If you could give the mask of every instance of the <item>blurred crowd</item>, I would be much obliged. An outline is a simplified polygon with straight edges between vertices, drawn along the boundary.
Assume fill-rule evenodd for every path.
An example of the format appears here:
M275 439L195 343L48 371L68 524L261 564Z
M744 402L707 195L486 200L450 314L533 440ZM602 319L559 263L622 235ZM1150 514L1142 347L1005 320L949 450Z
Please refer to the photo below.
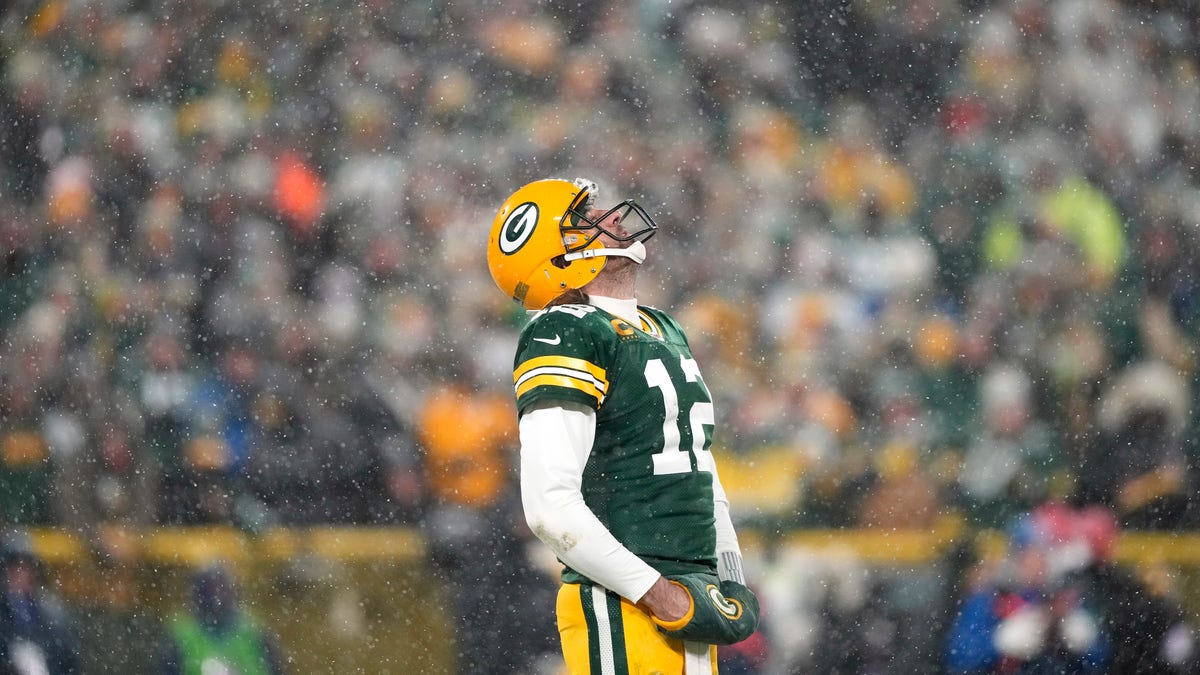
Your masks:
M1123 528L1195 527L1200 316L1200 11L1195 3L1122 0L968 0L763 2L626 0L606 2L210 2L119 0L15 0L0 12L0 522L62 525L94 533L153 524L227 523L253 532L281 523L423 523L448 551L487 525L469 513L513 512L511 353L524 316L489 280L483 250L495 208L510 191L535 177L588 175L613 199L636 197L660 222L640 301L673 310L688 330L723 421L718 438L738 519L801 526L926 526L951 513L994 529L1052 499L1110 508ZM769 465L791 479L774 502L737 501L744 467Z
M1136 575L1112 562L1112 553L1119 529L1111 512L1096 506L1074 509L1050 502L1014 518L1008 529L1004 553L969 570L962 587L962 602L954 614L945 638L945 669L952 673L1004 672L1037 673L1194 673L1200 669L1194 621L1182 610L1178 585L1164 566L1150 565Z
M66 525L231 522L251 529L277 523L415 522L430 503L492 505L511 490L510 352L524 316L490 285L482 249L496 204L524 180L555 174L594 176L611 197L637 197L661 222L643 302L674 309L688 328L723 415L718 444L729 457L778 457L796 477L783 510L742 512L806 525L919 524L953 512L989 527L1052 496L1110 504L1130 527L1188 525L1196 440L1199 291L1193 263L1200 251L1200 65L1195 4L1077 0L763 3L698 2L518 3L227 3L50 0L9 4L2 17L0 163L1 509L9 521Z

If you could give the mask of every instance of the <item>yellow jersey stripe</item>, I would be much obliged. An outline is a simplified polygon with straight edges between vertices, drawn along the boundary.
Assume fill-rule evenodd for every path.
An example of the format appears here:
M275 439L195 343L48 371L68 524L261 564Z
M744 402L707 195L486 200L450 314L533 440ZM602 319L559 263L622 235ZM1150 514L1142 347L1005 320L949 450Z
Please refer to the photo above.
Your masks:
M584 359L555 355L549 355L532 358L522 363L514 372L514 383L519 382L522 378L535 369L546 367L555 367L579 371L591 376L595 380L601 384L603 388L607 389L607 378L605 370Z
M544 373L531 375L516 386L516 395L518 399L531 389L541 386L550 386L570 388L577 390L596 398L598 403L602 403L605 398L604 392L591 380L582 380L575 376L555 373Z
M515 386L519 389L523 388L524 383L532 378L545 375L559 375L576 379L586 382L601 392L606 392L609 384L604 380L598 380L589 373L573 369L556 367L543 367L530 371L517 380Z

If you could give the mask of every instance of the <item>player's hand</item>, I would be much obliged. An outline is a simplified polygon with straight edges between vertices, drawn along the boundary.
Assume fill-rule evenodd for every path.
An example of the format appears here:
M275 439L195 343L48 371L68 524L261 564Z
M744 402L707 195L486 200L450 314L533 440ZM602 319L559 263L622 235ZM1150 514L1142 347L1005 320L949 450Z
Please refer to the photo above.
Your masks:
M759 615L759 604L756 596L748 587L733 581L722 581L713 573L694 573L669 577L669 581L683 588L691 599L691 606L684 616L674 621L666 621L657 616L651 616L661 632L677 639L716 645L727 645L737 643L751 636L757 628Z
M676 621L684 617L689 611L691 607L691 597L684 588L678 584L672 583L666 578L660 576L653 586L642 596L638 603L653 616L666 622Z

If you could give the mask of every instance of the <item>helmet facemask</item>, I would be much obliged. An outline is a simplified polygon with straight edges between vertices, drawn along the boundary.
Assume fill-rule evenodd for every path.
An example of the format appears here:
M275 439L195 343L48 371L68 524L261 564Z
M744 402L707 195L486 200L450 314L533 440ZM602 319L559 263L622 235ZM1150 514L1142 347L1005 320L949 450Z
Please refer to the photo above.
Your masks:
M595 185L591 184L591 189L582 188L559 222L566 254L561 258L564 265L574 260L605 256L616 256L627 257L639 264L645 260L645 248L643 244L657 232L657 226L652 217L634 200L626 200L611 208L598 217L590 218L588 214L595 202ZM602 233L619 243L635 242L625 247L615 248L604 247L589 248ZM601 224L611 222L614 215L625 233L615 232ZM628 224L635 220L640 222L640 226L631 229ZM575 183L585 182L580 179Z

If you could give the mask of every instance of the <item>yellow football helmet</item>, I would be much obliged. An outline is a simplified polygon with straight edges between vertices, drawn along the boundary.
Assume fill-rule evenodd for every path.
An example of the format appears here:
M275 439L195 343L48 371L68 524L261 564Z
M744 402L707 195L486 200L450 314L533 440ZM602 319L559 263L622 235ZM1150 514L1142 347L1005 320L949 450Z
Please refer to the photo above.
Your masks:
M586 179L574 180L546 179L527 184L511 195L503 204L495 217L490 233L487 252L489 270L494 281L501 290L528 309L541 309L567 291L580 288L594 279L603 268L609 256L627 257L640 264L646 258L643 243L656 232L657 226L644 209L632 200L625 200L598 218L588 217L596 201L597 185ZM599 238L601 232L620 242L635 241L627 248L606 248ZM614 232L601 226L616 212L625 232ZM626 225L629 215L637 215L643 226L631 232Z

